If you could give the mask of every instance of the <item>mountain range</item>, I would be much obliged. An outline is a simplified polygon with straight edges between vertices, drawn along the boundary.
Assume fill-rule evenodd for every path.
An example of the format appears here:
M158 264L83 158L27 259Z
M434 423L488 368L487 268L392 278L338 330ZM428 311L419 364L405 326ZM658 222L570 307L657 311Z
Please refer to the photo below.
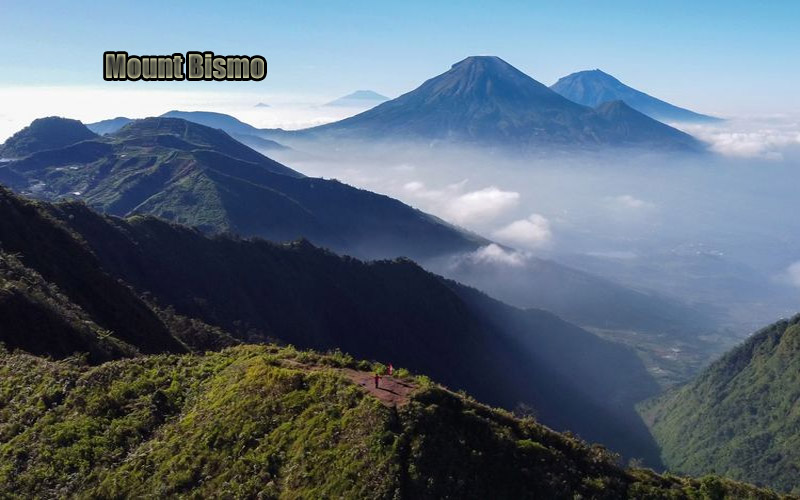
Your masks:
M697 152L705 150L705 145L693 137L657 120L695 121L715 119L672 106L626 86L602 72L582 72L563 78L550 89L496 56L471 56L453 65L449 71L428 80L417 88L397 98L382 102L366 91L360 91L343 98L350 102L373 102L376 106L346 119L302 130L258 129L229 116L210 112L169 112L162 116L181 118L224 130L244 143L261 150L278 149L285 144L304 146L310 141L418 141L424 143L464 143L520 149L577 151L607 147L619 147L671 152ZM98 133L110 133L125 123L122 118L89 124L89 128Z
M331 180L308 178L240 144L220 130L175 118L151 118L131 122L113 133L98 137L83 129L92 139L54 150L35 152L27 157L0 165L0 181L18 192L46 200L80 199L101 212L119 216L148 214L195 227L210 233L234 233L247 237L256 236L279 242L304 237L318 245L362 258L410 257L439 272L490 291L493 295L508 300L508 290L526 298L516 305L549 309L584 326L667 331L694 331L708 327L710 317L674 300L621 287L613 283L539 258L528 272L517 271L506 277L463 261L459 266L448 265L452 256L472 252L491 242L389 198ZM170 112L176 116L206 120L232 127L241 122L222 114ZM31 136L38 128L19 132ZM84 128L79 122L69 122L73 127Z
M800 315L776 323L757 332L745 342L716 361L691 382L642 405L641 409L662 449L663 460L670 469L684 473L703 474L714 472L800 495L800 350Z
M428 271L402 254L426 263L450 262L450 270L483 286L498 276L461 258L494 243L392 199L332 180L309 178L236 140L267 141L269 133L222 114L172 112L163 117L99 122L93 132L78 121L55 117L38 119L0 145L0 181L22 195L0 188L0 496L57 497L197 496L439 498L779 498L776 493L734 481L744 480L799 495L800 316L776 322L709 366L697 379L663 393L636 351L574 325L694 335L706 328L706 317L676 301L633 290L542 259L533 259L498 286L485 288L501 299L525 295L523 307L510 306L476 289ZM280 136L310 139L429 139L460 142L603 145L662 148L674 130L615 99L590 108L571 103L498 58L468 58L412 92L345 121ZM694 480L621 464L615 452L651 467L698 475L720 472L735 480L709 476ZM669 150L700 150L690 143ZM531 301L559 313L528 307ZM400 367L393 376L384 363Z
M668 103L626 85L614 77L598 69L577 72L561 78L549 88L566 98L577 103L594 108L610 102L621 101L631 108L656 120L664 122L715 122L721 119L694 112Z
M511 146L518 148L577 148L611 146L676 151L699 151L704 149L702 144L691 136L648 117L621 102L593 109L565 98L496 56L473 56L456 63L447 72L430 79L414 90L357 115L335 122L295 132L275 131L275 138L325 139L332 140L413 140L428 143L439 141Z
M465 497L570 498L579 492L593 498L780 498L775 493L711 475L695 480L634 468L621 469L613 452L540 425L562 419L591 439L597 431L630 453L641 436L624 412L632 392L650 391L637 356L542 312L514 310L475 291L428 273L404 260L364 263L318 250L306 242L284 245L205 235L149 217L122 219L99 215L77 201L52 204L25 200L0 187L0 321L0 403L0 490L3 494L121 496L157 491L163 496L224 491L413 498ZM741 390L752 389L769 398L748 411L781 410L797 398L773 399L775 387L792 388L799 317L766 330L710 368L711 380L729 385L758 362L762 367L741 381ZM375 371L386 373L384 364L361 361L337 350L328 355L273 346L235 346L241 342L268 339L302 346L342 346L361 357L391 361L402 368L382 383L404 388L402 394L364 388ZM419 373L425 368L455 389L464 388L494 404L517 404L517 417L458 395L422 376L410 376L405 366ZM789 385L758 385L780 376ZM703 427L709 413L701 410L694 418Z
M407 259L366 263L318 249L306 241L283 245L221 236L210 238L194 230L149 217L117 218L97 214L78 201L55 204L27 201L3 189L0 193L0 238L5 259L12 263L4 282L0 314L14 328L2 330L2 341L9 349L20 348L36 354L63 358L75 352L89 352L94 362L140 353L193 351L233 343L275 341L318 350L340 349L360 358L384 360L433 377L455 389L463 389L489 403L513 409L522 403L536 409L539 420L555 428L573 430L588 439L603 442L630 457L638 457L657 466L657 453L633 405L659 390L632 349L603 340L544 311L515 309L477 291L427 272ZM48 325L63 317L62 323L78 326L56 332Z

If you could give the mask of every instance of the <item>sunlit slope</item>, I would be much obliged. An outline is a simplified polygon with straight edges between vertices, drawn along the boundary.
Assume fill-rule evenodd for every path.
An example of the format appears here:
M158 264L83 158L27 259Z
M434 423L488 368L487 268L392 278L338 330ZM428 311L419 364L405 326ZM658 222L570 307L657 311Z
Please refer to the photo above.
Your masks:
M371 365L339 355L324 356L265 346L245 346L199 356L153 356L109 363L92 368L69 362L54 362L0 350L0 495L8 497L111 497L386 498L693 498L779 498L768 491L718 478L696 480L657 475L647 470L622 470L606 450L554 432L530 419L521 420L447 391L421 377L412 398L397 408L385 406L344 375L345 370L368 370Z

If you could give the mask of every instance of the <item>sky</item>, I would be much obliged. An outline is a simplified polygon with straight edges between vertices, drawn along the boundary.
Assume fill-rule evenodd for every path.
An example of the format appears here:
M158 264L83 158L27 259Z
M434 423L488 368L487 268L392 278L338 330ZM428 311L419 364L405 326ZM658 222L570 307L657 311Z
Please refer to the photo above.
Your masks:
M661 98L703 112L728 116L740 114L775 114L800 111L800 103L795 94L800 75L796 49L800 46L800 2L789 0L762 2L726 0L651 2L619 0L602 1L502 2L407 1L399 2L329 1L159 2L149 0L133 2L29 2L0 0L0 57L2 61L0 88L68 88L252 94L281 101L322 101L360 89L370 89L394 97L447 70L452 64L469 55L498 55L548 86L573 71L600 68L629 84ZM228 54L264 55L268 62L268 76L263 82L221 83L103 82L102 77L102 52L121 49L133 54L169 54L194 50Z

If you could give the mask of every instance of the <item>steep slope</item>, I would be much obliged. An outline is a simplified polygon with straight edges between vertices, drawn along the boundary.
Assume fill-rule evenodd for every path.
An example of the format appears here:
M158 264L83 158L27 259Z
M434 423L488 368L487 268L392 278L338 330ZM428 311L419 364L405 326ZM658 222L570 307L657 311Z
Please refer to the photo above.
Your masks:
M678 107L630 87L624 84L614 77L598 69L573 73L560 79L550 87L553 91L574 102L593 108L612 101L623 101L632 108L656 120L671 122L708 122L719 121L719 119Z
M634 403L655 393L657 387L633 352L598 338L543 311L523 311L503 305L478 292L433 275L407 260L365 263L320 250L305 242L284 246L264 242L207 237L194 230L173 226L153 218L137 217L127 221L100 216L79 203L38 206L9 195L6 201L16 209L3 211L3 221L11 221L8 234L0 229L0 240L7 251L21 254L22 261L43 275L59 261L54 249L28 238L17 239L13 228L47 222L68 228L98 259L103 271L129 284L161 307L231 332L235 336L248 342L275 339L303 347L325 349L338 348L361 357L385 360L433 375L454 388L464 388L491 403L511 408L522 402L534 407L543 421L557 428L574 430L587 438L604 442L625 454L657 464L657 455L645 427L634 411ZM84 276L78 257L75 264L64 265L64 271ZM130 322L142 334L153 334L140 322ZM35 233L48 234L47 228L39 228ZM66 248L75 243L64 241L59 244ZM94 297L100 305L107 297ZM98 288L89 282L89 291Z
M86 353L88 360L95 363L112 359L137 355L139 351L133 346L118 339L95 323L83 310L59 291L57 287L43 279L40 274L22 264L16 256L0 252L0 338L0 342L10 349L20 349L33 354L64 358L77 353Z
M21 130L6 140L4 144L0 145L0 158L20 158L36 152L60 148L86 140L90 140L96 137L94 133L83 125L80 121L58 117L48 117L34 120L29 126Z
M697 140L687 134L649 117L637 111L621 100L615 100L598 105L595 109L595 113L605 122L607 130L612 134L619 137L617 145L634 147L642 141L653 143L657 143L665 138L669 139L675 149L691 149L697 144Z
M307 178L236 141L222 131L175 118L150 118L133 122L111 135L52 151L46 151L0 166L0 180L19 192L50 200L77 197L103 212L121 216L144 212L213 232L228 232L280 241L308 237L318 244L361 256L405 255L419 257L474 248L486 241L390 198L354 188L333 180Z
M345 373L371 366L339 355L328 356L264 346L245 346L200 356L156 356L111 363L95 368L0 352L0 496L44 498L57 497L130 498L142 497L321 498L419 499L438 498L564 498L779 499L773 492L711 476L700 480L658 475L648 470L620 468L606 450L554 432L529 418L519 419L444 390L422 376L416 380L420 387L407 403L397 408L387 407L355 385Z
M473 56L453 65L449 71L427 81L415 90L352 117L337 122L283 135L305 138L387 140L462 141L521 147L567 146L632 146L660 149L693 151L703 149L698 141L672 128L660 128L660 134L641 134L637 125L652 119L629 113L614 115L600 115L593 110L564 98L497 57Z
M800 494L800 314L789 320L782 320L756 333L747 341L710 366L694 381L643 406L642 410L662 448L665 462L671 469L696 474L712 472Z
M19 263L28 270L19 271L29 279L15 278L33 284L29 296L40 296L41 300L26 302L56 303L51 309L74 310L66 317L90 320L89 330L100 334L95 325L108 331L101 334L113 337L144 353L185 352L187 348L173 336L169 328L156 313L129 288L103 270L86 245L65 227L46 215L35 204L21 200L0 186L0 246L4 252L12 254L19 253ZM7 345L24 347L26 342L34 342L38 347L33 352L61 357L84 349L87 332L81 329L73 330L65 329L63 343L57 344L42 339L6 338ZM101 348L93 361L109 359L99 352L109 353L108 349ZM30 323L20 320L19 333L24 334ZM11 314L17 309L10 307L6 310ZM36 316L32 315L27 318L35 322ZM34 311L29 304L26 309ZM52 334L59 334L54 328Z

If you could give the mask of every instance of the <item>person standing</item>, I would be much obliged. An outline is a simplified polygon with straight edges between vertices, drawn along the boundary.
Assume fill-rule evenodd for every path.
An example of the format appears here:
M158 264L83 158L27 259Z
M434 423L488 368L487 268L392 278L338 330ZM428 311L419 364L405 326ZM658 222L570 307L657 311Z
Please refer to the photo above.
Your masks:
M376 372L374 376L374 378L375 388L379 388L379 385L380 375Z
M393 375L393 365L390 363L388 366L388 375L391 376Z

